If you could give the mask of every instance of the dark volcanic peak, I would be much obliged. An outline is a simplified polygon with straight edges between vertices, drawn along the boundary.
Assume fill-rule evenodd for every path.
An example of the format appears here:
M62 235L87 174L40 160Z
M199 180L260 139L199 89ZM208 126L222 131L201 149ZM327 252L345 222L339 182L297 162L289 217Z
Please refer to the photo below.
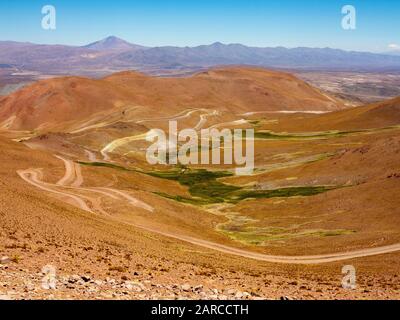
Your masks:
M85 48L100 51L117 50L121 51L126 50L132 50L144 48L144 47L138 45L132 44L126 41L115 36L110 36L106 38L87 45L82 47Z

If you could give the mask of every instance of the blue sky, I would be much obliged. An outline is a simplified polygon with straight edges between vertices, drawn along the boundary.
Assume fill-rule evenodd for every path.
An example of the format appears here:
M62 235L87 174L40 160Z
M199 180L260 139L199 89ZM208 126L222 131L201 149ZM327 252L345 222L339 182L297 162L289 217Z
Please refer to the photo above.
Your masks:
M356 50L380 52L387 51L389 45L400 48L400 0L350 0L346 1L330 0L200 0L127 0L99 1L49 0L44 1L34 0L17 0L9 1L1 0L0 5L0 40L30 41L37 43L83 45L111 35L120 37L134 43L150 46L175 45L180 46L192 46L212 43L218 41L225 43L241 43L254 46L278 46L295 47L299 46L340 48L348 50ZM53 31L46 31L41 28L41 8L48 4L55 5L57 12L57 29ZM342 30L341 25L341 7L347 4L354 5L357 10L357 30Z

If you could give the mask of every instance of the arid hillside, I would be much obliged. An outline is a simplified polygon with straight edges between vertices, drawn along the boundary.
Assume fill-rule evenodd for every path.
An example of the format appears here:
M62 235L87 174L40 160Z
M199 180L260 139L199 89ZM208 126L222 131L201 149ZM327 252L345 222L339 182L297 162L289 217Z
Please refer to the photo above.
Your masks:
M331 111L343 108L341 103L327 96L304 82L289 74L254 68L227 68L213 70L185 78L156 78L133 72L123 72L98 80L74 77L50 79L38 82L0 99L0 123L3 128L15 130L60 130L69 127L77 121L90 121L92 117L100 115L104 116L115 113L123 114L128 111L155 115L182 111L188 108L196 108L215 109L221 112L236 113L289 110L296 111Z
M302 113L286 114L277 114L266 112L262 115L263 119L260 123L260 129L269 130L276 132L289 132L293 133L300 132L315 132L331 130L332 131L344 131L348 132L360 130L371 130L388 128L399 125L400 121L400 98L392 99L376 103L319 114L306 114ZM251 119L260 119L260 114L252 114Z

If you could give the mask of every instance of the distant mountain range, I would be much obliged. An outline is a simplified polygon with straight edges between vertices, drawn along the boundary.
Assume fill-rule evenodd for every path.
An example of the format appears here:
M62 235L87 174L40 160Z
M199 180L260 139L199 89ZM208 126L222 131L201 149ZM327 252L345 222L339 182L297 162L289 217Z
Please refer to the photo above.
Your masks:
M391 55L400 56L400 51L398 50L392 50L394 51L389 51L385 54Z
M146 47L130 43L113 36L84 46L44 45L6 41L0 41L0 68L12 67L21 72L26 70L46 74L102 75L121 70L130 69L153 73L165 71L196 70L218 65L249 65L283 69L310 70L321 70L328 71L332 70L353 71L385 71L400 70L400 56L385 54L349 51L327 48L310 48L302 47L289 49L282 47L268 48L250 47L239 44L223 44L218 42L213 44L194 47L175 47L171 46L159 47Z

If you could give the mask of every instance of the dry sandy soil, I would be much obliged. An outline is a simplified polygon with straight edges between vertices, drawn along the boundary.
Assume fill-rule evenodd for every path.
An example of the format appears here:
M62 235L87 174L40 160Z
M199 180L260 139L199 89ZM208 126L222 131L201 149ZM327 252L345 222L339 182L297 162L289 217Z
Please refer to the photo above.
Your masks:
M399 265L400 253L400 215L398 191L400 184L400 99L347 109L343 102L325 94L288 74L249 68L213 69L188 78L170 79L153 78L134 73L121 73L99 80L64 78L41 81L0 99L0 192L0 297L14 299L271 299L400 299ZM177 120L180 128L253 128L255 132L255 172L250 176L235 176L233 166L150 166L143 155L149 144L143 138L149 130L156 128L167 129L169 120ZM347 264L356 268L356 289L342 289L342 268ZM54 266L58 286L53 290L45 290L41 285L47 270L44 266Z

